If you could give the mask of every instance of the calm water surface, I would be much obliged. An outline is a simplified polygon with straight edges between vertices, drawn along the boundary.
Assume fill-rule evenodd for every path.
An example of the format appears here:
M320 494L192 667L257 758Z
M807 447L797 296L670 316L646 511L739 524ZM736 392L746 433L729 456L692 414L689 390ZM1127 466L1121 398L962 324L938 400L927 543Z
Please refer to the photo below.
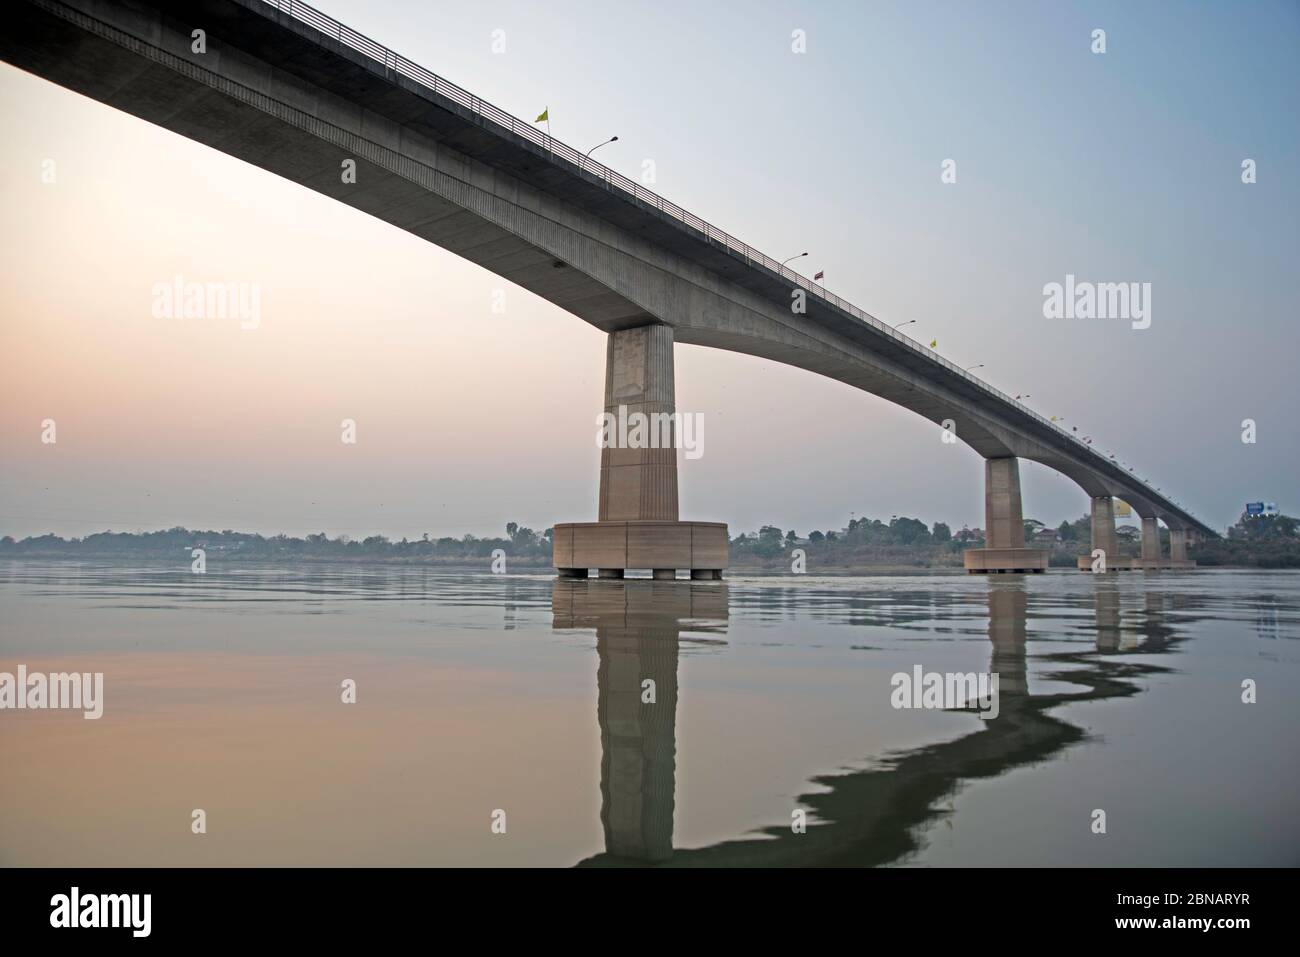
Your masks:
M734 578L725 582L558 581L549 576L362 566L237 567L210 571L84 563L0 563L0 670L104 672L105 713L97 722L70 711L0 711L0 865L593 865L656 862L671 865L1295 865L1300 863L1300 574L1211 571L1100 576L1064 572L1028 577ZM998 673L1001 714L988 722L967 711L894 709L890 677L919 665L926 671ZM207 812L207 834L191 834L192 809ZM1242 703L1243 680L1257 682L1257 704ZM356 681L357 703L341 702L343 680ZM1107 833L1092 834L1093 810L1105 810ZM794 811L807 813L807 833L791 831ZM492 833L495 810L505 811L505 834Z

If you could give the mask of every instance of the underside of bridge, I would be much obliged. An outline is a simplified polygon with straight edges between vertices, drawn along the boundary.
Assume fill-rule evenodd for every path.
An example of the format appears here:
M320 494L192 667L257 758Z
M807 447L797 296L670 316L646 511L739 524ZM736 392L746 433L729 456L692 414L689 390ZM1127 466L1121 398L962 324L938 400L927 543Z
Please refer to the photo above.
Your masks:
M986 459L986 549L967 554L970 571L1042 571L1047 555L1023 541L1018 459L1037 461L1071 477L1093 500L1094 555L1101 548L1107 571L1120 568L1102 500L1121 495L1144 519L1143 567L1184 561L1187 534L1214 533L1167 497L1035 413L897 332L679 208L539 134L532 127L302 4L275 6L256 0L23 0L8 9L0 57L29 72L298 183L439 245L544 298L608 334L605 411L674 412L672 346L678 342L742 352L815 372L896 403L950 432ZM648 568L665 577L675 569L713 578L726 566L727 529L720 523L682 522L677 513L677 459L672 448L603 448L598 522L556 525L556 568L569 575ZM1162 518L1171 530L1170 560L1161 562L1156 522ZM339 175L351 163L355 176Z

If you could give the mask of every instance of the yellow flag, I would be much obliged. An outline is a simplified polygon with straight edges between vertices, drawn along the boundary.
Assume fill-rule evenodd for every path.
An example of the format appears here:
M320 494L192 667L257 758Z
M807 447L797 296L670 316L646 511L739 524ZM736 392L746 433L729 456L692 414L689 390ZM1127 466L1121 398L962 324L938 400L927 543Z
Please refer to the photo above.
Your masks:
M544 122L548 121L549 117L549 107L547 107L536 119L534 122L537 123Z
M937 339L932 339L930 346L932 349L937 347Z

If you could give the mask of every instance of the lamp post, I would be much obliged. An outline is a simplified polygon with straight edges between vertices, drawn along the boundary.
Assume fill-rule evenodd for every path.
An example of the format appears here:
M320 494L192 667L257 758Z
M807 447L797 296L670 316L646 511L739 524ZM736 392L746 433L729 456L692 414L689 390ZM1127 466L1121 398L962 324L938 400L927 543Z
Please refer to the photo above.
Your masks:
M805 257L809 255L808 252L805 251L788 258L788 259L782 261L780 265L783 267L788 263L793 260L799 258Z
M602 143L598 143L589 150L582 154L582 169L586 170L586 163L591 157L591 153L593 153L603 146L607 146L607 144L620 142L618 137L610 137Z
M615 137L610 137L602 143L598 143L585 152L581 159L588 159L589 156L603 146L609 143L615 143L619 142L619 138Z

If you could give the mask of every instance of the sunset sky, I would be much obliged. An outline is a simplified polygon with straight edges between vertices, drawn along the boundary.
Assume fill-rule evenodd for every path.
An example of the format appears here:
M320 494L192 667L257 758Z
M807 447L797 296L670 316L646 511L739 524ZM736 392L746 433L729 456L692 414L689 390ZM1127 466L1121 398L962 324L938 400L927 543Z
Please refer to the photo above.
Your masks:
M660 193L779 260L808 249L801 271L825 270L827 288L928 343L1045 415L1063 416L1217 528L1235 520L1247 500L1267 500L1296 515L1300 454L1296 264L1300 250L1300 7L1295 4L642 3L612 16L606 4L319 2L325 12L523 118L549 107L554 135L581 150L618 134L597 157L634 179L652 158ZM605 336L579 319L410 234L237 160L4 65L0 67L0 278L0 535L196 527L358 536L497 535L509 520L536 528L595 518ZM729 522L733 534L769 523L806 532L844 526L851 514L983 525L983 461L969 448L943 444L934 425L868 394L771 361L677 345L677 409L705 415L704 456L680 467L682 518ZM1069 274L1091 281L1152 283L1152 324L1044 318L1042 287ZM152 289L180 274L187 280L254 283L260 288L261 324L242 330L237 320L155 318ZM1054 524L1084 514L1088 498L1070 480L1025 462L1024 515ZM1089 52L1092 29L1106 29L1107 53ZM958 183L940 183L940 163L956 159ZM807 54L790 52L791 30L807 31ZM357 444L340 442L341 420L357 421ZM1244 158L1257 161L1258 183L1240 182ZM42 420L56 420L57 443L42 444ZM1245 418L1257 421L1258 442L1240 441ZM505 30L506 52L491 52L494 29ZM490 308L498 288L507 290L504 315Z

